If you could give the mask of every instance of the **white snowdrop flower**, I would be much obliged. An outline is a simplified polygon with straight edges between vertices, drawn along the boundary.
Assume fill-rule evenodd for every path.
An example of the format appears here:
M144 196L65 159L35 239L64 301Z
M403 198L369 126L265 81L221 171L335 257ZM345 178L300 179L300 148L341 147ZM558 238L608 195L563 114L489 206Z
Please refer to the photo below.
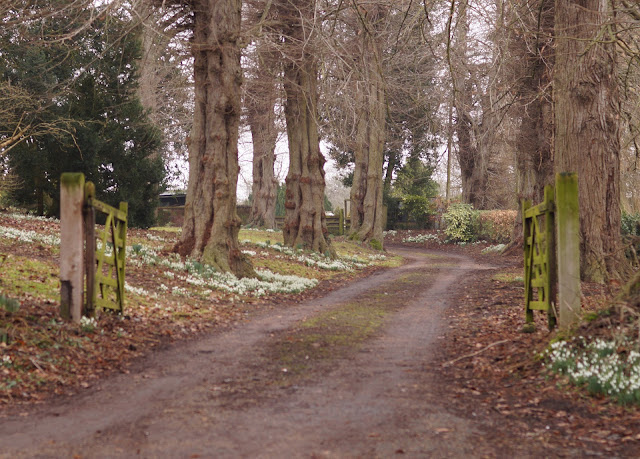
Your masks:
M157 294L151 293L140 287L138 287L132 286L125 282L125 290L131 293L151 298L155 298Z
M0 226L0 237L4 237L8 239L12 239L27 243L39 243L50 246L60 246L60 237L50 234L42 234L29 230L23 230L10 227Z
M163 242L167 241L165 239L159 236L152 234L147 234L146 238L152 241Z
M180 287L173 287L171 292L173 295L182 296L188 297L190 292L185 289Z
M88 328L93 328L97 327L97 322L95 318L91 318L86 316L82 316L80 322L81 327L85 328L90 327Z
M402 242L419 243L423 243L428 241L432 241L440 243L441 242L438 236L434 234L421 234L414 236L409 236L405 238L403 238Z
M484 254L490 253L501 252L506 246L506 244L496 244L498 245L489 246L485 248L480 252Z

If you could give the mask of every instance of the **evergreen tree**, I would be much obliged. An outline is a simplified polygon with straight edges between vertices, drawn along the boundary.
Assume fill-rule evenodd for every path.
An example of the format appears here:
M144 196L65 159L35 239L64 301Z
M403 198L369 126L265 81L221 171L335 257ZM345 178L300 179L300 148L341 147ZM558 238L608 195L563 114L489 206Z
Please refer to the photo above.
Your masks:
M0 72L2 79L22 88L40 100L40 109L32 116L41 124L62 119L67 120L65 129L56 129L23 142L8 152L10 169L21 179L21 186L11 194L16 204L36 207L39 213L58 214L59 176L66 171L82 172L96 184L97 198L116 206L119 201L128 201L130 225L147 227L153 223L158 193L165 177L165 169L161 157L156 153L161 141L158 129L152 126L136 95L138 72L136 64L141 52L139 33L129 31L130 23L117 17L106 17L93 23L91 28L67 41L32 40L36 29L2 42L10 44L0 56ZM33 25L42 34L56 33L56 23L43 21Z

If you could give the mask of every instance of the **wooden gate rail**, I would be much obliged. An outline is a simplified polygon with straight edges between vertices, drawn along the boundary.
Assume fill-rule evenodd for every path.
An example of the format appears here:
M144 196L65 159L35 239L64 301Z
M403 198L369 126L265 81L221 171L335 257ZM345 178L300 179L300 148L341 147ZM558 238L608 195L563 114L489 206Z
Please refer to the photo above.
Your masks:
M85 187L85 216L87 281L86 286L86 310L89 315L93 313L96 307L123 312L124 304L124 296L127 222L128 206L126 202L121 202L118 209L96 199L95 194L95 185L88 181ZM106 215L104 229L98 230L96 235L95 218L95 210ZM101 244L96 247L98 240Z
M555 223L555 214L554 187L547 185L544 191L544 200L540 205L532 206L530 201L523 201L522 207L524 238L524 252L525 314L527 323L533 322L533 310L547 311L549 327L554 327L556 322L555 306L554 302L555 294L555 287L557 280L555 265Z
M576 323L581 311L580 296L579 204L578 199L578 176L574 173L557 173L554 186L549 185L545 187L543 203L533 207L530 201L522 201L522 212L524 238L525 304L525 315L527 324L533 322L533 310L547 311L549 327L554 327L557 321L562 328L569 327Z

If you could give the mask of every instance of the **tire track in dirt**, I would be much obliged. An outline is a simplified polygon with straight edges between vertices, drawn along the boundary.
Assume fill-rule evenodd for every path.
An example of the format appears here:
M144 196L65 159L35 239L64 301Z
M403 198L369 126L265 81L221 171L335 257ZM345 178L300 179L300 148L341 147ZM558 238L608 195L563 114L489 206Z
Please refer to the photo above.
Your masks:
M229 332L219 333L154 354L133 375L119 375L76 397L51 406L34 408L29 416L5 419L0 425L0 456L5 457L128 457L138 455L145 457L348 457L388 456L405 452L411 456L479 456L492 450L483 440L482 423L456 417L446 409L446 403L429 390L430 383L437 373L430 365L431 356L437 349L437 338L446 325L442 323L443 314L461 277L483 267L459 255L429 253L417 250L396 249L409 260L405 266L376 274L318 299L260 317ZM303 319L345 302L355 300L365 292L375 288L382 289L403 275L423 271L432 281L413 284L413 299L389 317L380 335L346 358L337 359L329 373L284 389L271 389L266 398L248 391L234 394L233 404L220 395L219 388L251 375L256 366L268 364L259 360L259 347L275 332L286 330Z

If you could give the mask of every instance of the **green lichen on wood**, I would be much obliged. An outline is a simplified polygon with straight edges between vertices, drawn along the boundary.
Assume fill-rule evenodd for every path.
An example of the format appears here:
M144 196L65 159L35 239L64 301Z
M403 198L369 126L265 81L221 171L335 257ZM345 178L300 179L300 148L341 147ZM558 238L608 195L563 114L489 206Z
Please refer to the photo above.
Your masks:
M61 186L66 188L71 189L78 187L84 187L85 177L83 173L62 173L60 180Z
M578 192L578 178L576 173L561 173L556 175L556 214L557 240L558 286L559 325L564 328L569 327L577 321L580 311L580 247L579 232L580 228Z

